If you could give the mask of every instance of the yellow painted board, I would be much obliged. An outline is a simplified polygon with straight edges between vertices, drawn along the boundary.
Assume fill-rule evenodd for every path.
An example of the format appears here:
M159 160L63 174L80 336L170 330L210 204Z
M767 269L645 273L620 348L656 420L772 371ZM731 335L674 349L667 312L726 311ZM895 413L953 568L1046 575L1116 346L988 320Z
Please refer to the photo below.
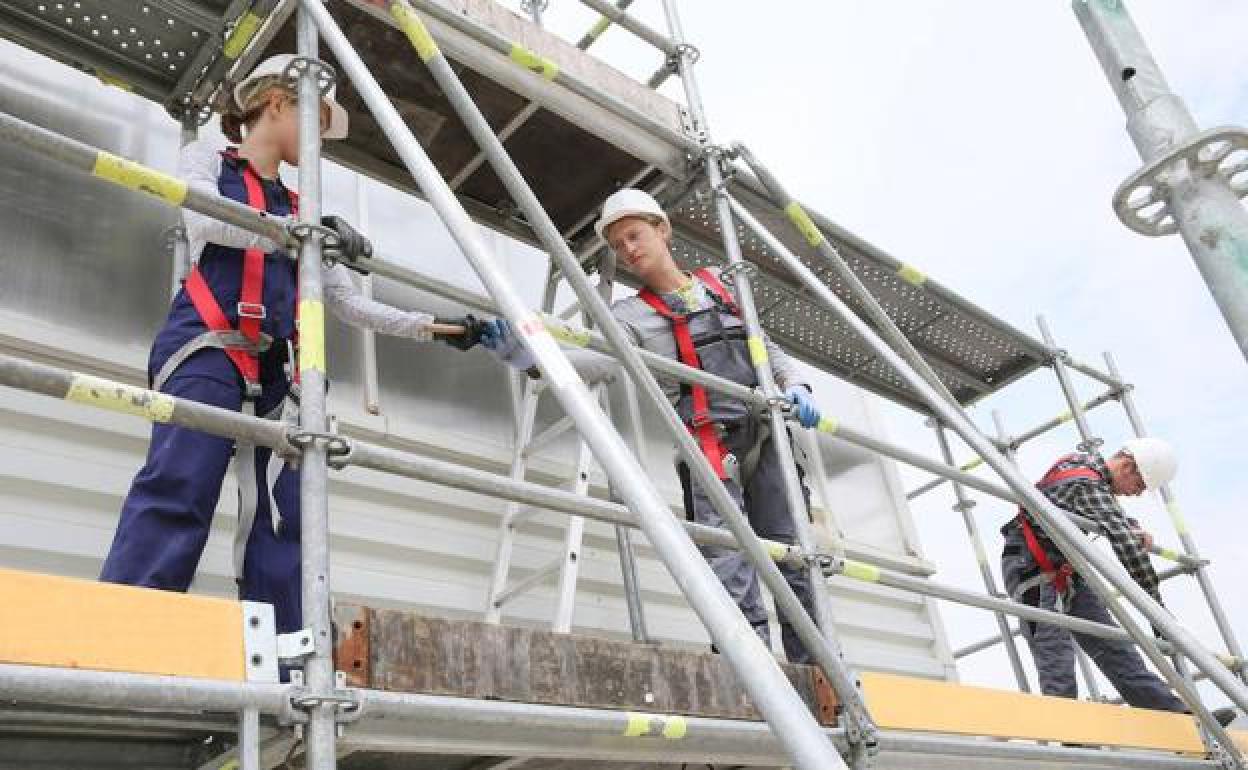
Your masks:
M883 729L933 732L992 737L1039 740L1163 750L1203 755L1204 750L1191 717L1179 714L1006 691L865 671L861 677L867 704L876 723Z
M7 663L242 681L245 677L242 607L238 602L158 590L110 584L0 568L0 657L0 662Z

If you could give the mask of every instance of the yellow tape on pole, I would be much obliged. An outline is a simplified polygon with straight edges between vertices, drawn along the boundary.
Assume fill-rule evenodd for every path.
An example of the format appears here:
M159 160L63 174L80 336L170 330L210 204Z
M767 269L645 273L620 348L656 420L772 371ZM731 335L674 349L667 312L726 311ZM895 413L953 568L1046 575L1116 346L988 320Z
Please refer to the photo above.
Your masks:
M139 416L154 422L166 423L171 419L176 404L172 397L156 392L88 375L75 373L72 377L70 387L64 396L65 400L125 414Z
M917 287L921 287L926 282L927 278L923 272L911 265L904 264L897 269L898 276L903 280Z
M1157 555L1164 559L1174 562L1179 562L1181 558L1179 553L1173 549L1161 548Z
M181 205L186 197L188 188L187 183L179 179L104 151L100 151L97 155L92 171L93 175L127 188L147 193L175 205Z
M981 458L976 458L960 466L960 469L964 471L968 471L973 469L983 464L984 460Z
M612 22L608 17L602 16L588 32L587 35L591 40L596 40L611 26Z
M324 306L321 301L304 299L300 301L298 311L299 347L299 372L317 371L326 374L324 318Z
M563 322L559 319L549 316L543 316L543 324L552 337L566 344L577 347L584 348L588 346L591 340L591 334L588 330L580 329Z
M787 558L789 550L788 546L784 544L771 541L764 541L769 555L775 561L782 561Z
M679 740L684 738L688 731L688 724L686 718L678 715L650 714L634 712L627 712L627 720L623 737L662 737L669 740ZM662 726L658 733L652 733L652 725L656 721Z
M881 575L880 569L875 566L851 560L846 560L842 571L845 576L867 582L879 582Z
M223 55L232 60L237 59L243 52L263 23L263 18L249 10L238 20L223 46Z
M752 336L747 339L747 344L750 354L752 362L758 367L767 363L769 359L767 349L764 340L760 337L756 336Z
M640 737L646 735L650 729L650 715L636 712L628 712L626 725L623 735L626 737Z
M400 28L405 34L413 46L422 62L427 62L440 54L440 50L422 19L404 0L395 0L390 7L391 14Z
M1181 508L1176 500L1172 500L1167 503L1166 507L1171 517L1177 532L1181 535L1186 535L1188 531L1186 520Z
M812 247L817 247L825 240L823 235L805 210L798 202L792 201L784 209L786 214Z
M509 56L513 61L549 81L554 81L559 73L559 67L554 61L535 52L518 43L513 43Z
M820 432L831 434L835 434L839 427L839 423L835 418L827 417L822 417L815 427Z
M111 86L127 92L133 91L133 85L117 76L102 70L96 70L96 75L100 82L108 86Z

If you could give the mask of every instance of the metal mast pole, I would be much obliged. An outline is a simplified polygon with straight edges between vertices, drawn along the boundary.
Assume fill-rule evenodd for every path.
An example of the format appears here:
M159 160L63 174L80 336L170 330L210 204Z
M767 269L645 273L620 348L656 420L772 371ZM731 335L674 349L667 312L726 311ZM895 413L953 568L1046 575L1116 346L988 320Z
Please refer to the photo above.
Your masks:
M322 242L313 229L301 242L298 270L300 350L298 364L301 385L300 402L300 427L305 438L300 470L302 606L304 627L312 634L314 649L304 663L304 682L312 696L306 733L307 765L314 770L333 770L336 765L336 708L332 702L316 701L316 696L329 694L334 688L333 651L330 610L326 384L322 266ZM320 228L321 210L321 142L320 115L322 66L318 61L318 35L316 22L305 6L297 15L297 47L304 66L298 74L300 224Z
M953 487L956 503L953 508L961 514L974 551L986 592L993 596L1002 596L998 589L978 526L971 511L975 503L967 494L963 486L955 481ZM1009 631L1008 618L999 612L994 614L1005 645L1007 655L1019 688L1023 693L1032 691L1015 642ZM933 425L941 451L946 463L953 465L954 461L951 447L943 425L935 421Z
M1126 128L1145 166L1120 186L1113 202L1122 222L1140 234L1158 236L1179 231L1243 354L1248 358L1248 216L1238 198L1248 193L1248 186L1230 183L1230 179L1248 166L1230 159L1233 150L1248 147L1248 133L1239 128L1220 128L1202 133L1181 98L1173 93L1126 9L1124 0L1073 0L1073 9L1127 118Z
M1211 613L1229 653L1237 659L1242 658L1242 649L1224 610L1197 546L1188 528L1177 499L1169 485L1162 485L1158 492L1169 514L1186 555L1202 563L1194 569L1194 573L1207 602ZM1149 435L1134 402L1130 387L1124 387L1119 399L1136 436L1143 437ZM1104 357L1109 370L1114 377L1121 379L1116 362L1111 353L1105 352ZM1242 666L1238 672L1241 679L1248 677Z
M845 767L831 740L796 694L762 641L758 638L674 517L643 469L595 403L580 378L540 320L524 304L486 249L474 224L328 11L316 0L301 0L301 7L314 18L324 38L382 129L491 294L535 357L546 382L632 508L639 513L645 533L759 709L798 767L807 770ZM441 73L459 114L485 130L476 134L483 144L501 177L520 176L421 21L406 3L395 3L402 25L432 73ZM620 332L604 303L595 292L556 229L556 240L563 248L554 250L581 300L593 308L595 319L611 332ZM534 211L525 210L532 224L542 232L554 228L539 204ZM531 190L518 203L531 203Z

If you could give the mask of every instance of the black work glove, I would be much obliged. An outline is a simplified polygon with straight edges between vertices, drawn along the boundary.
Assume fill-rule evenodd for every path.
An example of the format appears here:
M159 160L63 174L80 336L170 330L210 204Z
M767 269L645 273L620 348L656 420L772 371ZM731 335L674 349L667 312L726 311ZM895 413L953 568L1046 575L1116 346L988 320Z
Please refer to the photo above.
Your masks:
M455 335L435 333L434 338L447 344L452 347L462 351L469 350L481 342L483 333L488 323L478 319L471 314L457 318L435 318L433 323L460 326L464 327L464 333Z
M364 236L356 230L343 218L334 215L322 216L321 224L337 233L340 244L337 248L327 250L339 258L350 262L354 262L361 258L371 257L373 253L371 242Z

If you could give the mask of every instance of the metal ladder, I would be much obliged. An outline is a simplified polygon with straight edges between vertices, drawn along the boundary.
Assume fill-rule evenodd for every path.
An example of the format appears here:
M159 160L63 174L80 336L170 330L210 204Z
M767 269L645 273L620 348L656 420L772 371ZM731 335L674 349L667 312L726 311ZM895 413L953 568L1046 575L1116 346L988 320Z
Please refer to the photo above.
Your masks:
M508 502L499 525L498 544L485 607L485 622L496 624L501 622L505 605L528 591L541 585L557 574L556 598L551 627L557 633L571 632L586 520L578 516L568 516L561 553L520 580L508 584L518 527L542 510L534 506ZM535 436L537 411L546 388L543 381L531 379L522 373L512 373L513 402L516 419L510 477L519 481L525 480L531 459L574 427L572 419L566 415ZM647 638L637 579L635 559L628 529L616 526L617 545L633 640L645 642ZM588 495L591 475L597 464L586 441L579 434L571 476L559 484L559 488L581 496ZM592 396L607 414L611 414L608 386L612 380L606 378L590 387ZM609 302L614 286L610 270L602 270L598 293ZM552 309L558 275L552 269L543 303L546 313ZM636 432L633 439L635 453L642 447Z

